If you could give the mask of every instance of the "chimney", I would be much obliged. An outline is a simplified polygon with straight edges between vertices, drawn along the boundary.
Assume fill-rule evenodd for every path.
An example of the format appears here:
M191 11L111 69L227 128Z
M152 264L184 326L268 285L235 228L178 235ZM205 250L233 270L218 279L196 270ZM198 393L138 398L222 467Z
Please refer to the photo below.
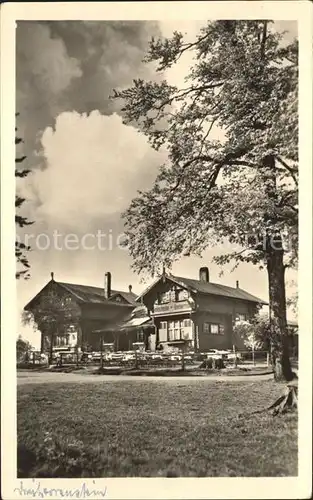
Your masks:
M236 281L236 288L239 288L239 281Z
M132 291L132 285L129 285L129 293L133 292Z
M104 295L106 299L110 298L111 294L111 274L110 272L106 272L105 274L104 287Z
M54 272L51 272L51 280L54 281Z
M202 282L209 282L209 271L208 267L201 267L199 271L199 280Z

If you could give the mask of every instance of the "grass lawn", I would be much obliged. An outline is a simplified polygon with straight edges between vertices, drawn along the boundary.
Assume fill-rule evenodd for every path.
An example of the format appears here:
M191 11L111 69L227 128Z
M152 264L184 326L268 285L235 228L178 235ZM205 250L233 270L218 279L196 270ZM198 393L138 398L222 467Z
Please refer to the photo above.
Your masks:
M199 380L185 381L181 379L173 381L126 381L95 383L82 383L22 385L18 387L18 477L99 477L144 476L148 477L211 476L297 476L297 415L292 413L275 417L266 412L261 414L240 416L239 414L267 406L281 394L282 387L272 381L210 382Z

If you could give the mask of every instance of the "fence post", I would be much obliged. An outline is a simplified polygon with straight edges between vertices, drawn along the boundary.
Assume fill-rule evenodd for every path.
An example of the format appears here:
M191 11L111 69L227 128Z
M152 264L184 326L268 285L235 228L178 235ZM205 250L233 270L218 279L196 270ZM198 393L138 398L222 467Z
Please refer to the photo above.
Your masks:
M234 366L237 367L237 360L236 349L235 345L233 345L234 359Z
M75 349L76 351L76 366L78 369L79 365L79 355L78 346L77 344Z
M253 366L255 366L255 356L254 349L254 345L252 345L252 358Z
M269 367L269 352L267 352L267 367Z
M35 352L33 352L33 365L35 365Z
M135 347L135 368L138 369L138 359L137 350Z
M103 368L103 336L101 336L100 343L100 347L101 359L101 363L100 365L102 370Z

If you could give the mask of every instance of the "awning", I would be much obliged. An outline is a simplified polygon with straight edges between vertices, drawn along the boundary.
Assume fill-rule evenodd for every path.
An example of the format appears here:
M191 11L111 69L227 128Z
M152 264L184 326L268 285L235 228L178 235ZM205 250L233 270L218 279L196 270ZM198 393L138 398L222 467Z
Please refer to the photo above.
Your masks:
M108 325L101 329L95 330L92 332L98 334L112 332L124 332L128 330L133 330L139 328L137 327L142 327L143 329L150 328L154 327L152 320L149 316L145 316L147 317L132 318L126 321L119 323L113 323Z
M121 326L121 329L125 329L135 327L141 326L146 324L149 323L150 323L152 327L153 325L152 321L150 317L146 316L146 317L133 318L126 322Z

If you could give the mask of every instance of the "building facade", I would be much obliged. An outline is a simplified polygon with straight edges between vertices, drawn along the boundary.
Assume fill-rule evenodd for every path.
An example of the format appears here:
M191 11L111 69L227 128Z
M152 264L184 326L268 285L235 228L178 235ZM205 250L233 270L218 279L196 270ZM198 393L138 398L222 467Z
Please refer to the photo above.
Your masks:
M106 272L103 287L97 287L60 282L56 281L52 272L51 279L43 289L23 308L33 313L36 320L36 315L46 319L41 322L41 352L49 350L52 342L54 349L63 350L70 350L76 348L80 350L99 350L101 337L94 332L113 322L117 324L129 318L131 311L137 307L136 296L132 291L131 285L127 292L111 289L111 274ZM64 318L68 311L68 319ZM56 320L61 316L61 321Z
M233 326L236 321L250 320L266 302L241 289L238 282L235 288L210 282L208 267L200 268L198 279L179 277L164 273L149 286L139 297L133 293L130 285L127 292L111 289L111 273L105 273L104 288L58 282L54 279L53 272L49 283L23 308L36 314L40 311L46 311L47 322L41 322L41 351L51 350L51 342L54 349L70 350L76 348L80 350L101 350L105 344L115 350L131 350L138 342L148 351L179 349L185 349L203 352L212 349L231 349L234 345L239 349L238 340L233 337ZM60 308L52 316L51 310L55 309L58 302ZM59 324L57 319L61 314L62 320Z
M200 268L198 280L164 274L153 283L137 300L143 302L149 311L155 326L154 339L150 342L157 349L165 350L177 347L187 346L187 349L203 352L212 349L230 349L238 342L233 337L233 324L237 321L245 320L249 321L266 302L239 288L239 282L234 288L210 282L208 268Z

